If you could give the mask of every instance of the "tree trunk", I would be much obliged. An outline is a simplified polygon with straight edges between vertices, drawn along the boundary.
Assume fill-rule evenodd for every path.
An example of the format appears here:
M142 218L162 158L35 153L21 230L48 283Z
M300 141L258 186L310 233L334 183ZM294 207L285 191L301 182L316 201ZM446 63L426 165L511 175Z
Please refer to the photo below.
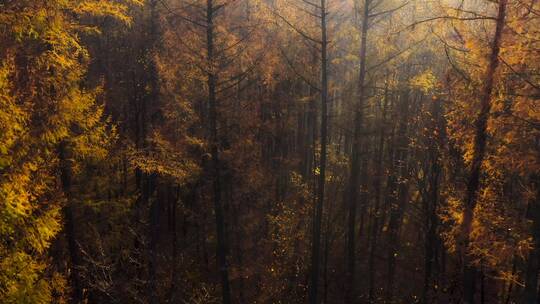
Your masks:
M439 148L434 142L428 150L428 157L430 161L429 177L428 192L424 200L424 230L425 234L424 251L424 280L422 296L422 303L428 303L429 290L432 277L433 267L436 255L435 249L438 247L437 233L438 223L437 208L439 197L439 186L441 171ZM440 101L434 100L432 103L432 129L437 130L437 134L442 134L444 126L440 123L441 119L441 112ZM441 143L440 138L429 139Z
M172 195L173 189L171 186L168 190L167 198L170 210L170 225L169 229L171 234L171 259L172 263L171 268L171 279L168 298L169 303L175 303L176 299L176 292L178 276L177 266L178 254L178 236L177 229L178 231L177 216L177 207L180 200L180 187L176 186L176 195Z
M406 204L408 200L408 167L407 163L408 147L408 141L407 134L409 111L409 92L405 92L401 97L400 105L398 108L400 117L396 139L396 155L394 167L396 172L394 174L393 184L394 194L389 194L397 197L390 206L390 217L388 227L389 234L387 259L388 265L386 295L387 301L392 302L394 287L396 263L396 258L398 254L399 246L399 232Z
M356 258L355 251L356 247L355 242L356 210L359 196L358 190L360 176L361 148L361 134L365 96L366 60L367 38L370 0L365 0L364 4L361 28L360 63L358 90L358 101L355 109L354 126L354 134L352 150L352 158L350 171L349 190L348 188L349 196L348 200L349 206L349 210L347 236L348 243L347 250L347 257L348 271L347 275L348 287L346 291L346 303L354 303L355 299L355 271L356 267L355 262Z
M163 192L163 185L156 185L157 189L157 194L151 202L149 216L149 237L148 260L149 282L149 303L159 303L157 292L157 246L159 239L159 225L161 213L161 201L164 197ZM147 177L148 188L154 188L154 184L157 176L151 175Z
M472 258L469 254L468 250L472 225L474 218L474 212L477 202L477 194L480 184L481 167L485 156L485 152L487 137L487 124L491 107L491 97L493 89L495 75L499 61L499 54L502 34L505 23L506 8L507 0L500 0L499 2L495 33L491 47L491 52L489 60L489 64L486 73L480 103L480 110L474 124L475 130L473 149L473 155L470 174L468 180L463 212L463 219L460 231L460 238L458 246L461 255L463 266L462 276L463 290L462 300L464 304L470 304L474 303L476 269L471 263Z
M531 203L529 213L529 217L532 222L531 225L531 232L533 243L533 247L529 255L527 262L527 267L525 275L525 285L523 293L523 304L534 304L538 302L538 275L540 268L540 176L535 176L533 183L537 191L537 196Z
M221 172L219 154L218 132L217 125L217 108L216 91L217 77L215 73L214 42L214 18L215 8L212 0L207 0L206 17L207 37L207 66L208 72L207 76L208 96L211 157L211 170L213 182L213 198L217 238L216 257L217 255L217 266L221 277L222 299L223 304L231 304L231 294L230 290L226 247L224 215L221 194Z
M60 172L61 184L63 192L66 198L66 203L63 209L65 226L64 228L68 244L68 248L71 261L71 265L69 273L69 279L72 291L70 303L82 303L84 296L78 269L77 268L81 266L80 262L81 262L76 240L74 212L72 204L72 188L72 169L67 149L68 149L66 142L62 142L59 147Z
M326 19L327 15L326 8L326 0L321 0L320 8L321 14L321 103L321 143L320 168L318 181L316 205L314 214L312 243L311 254L311 268L310 281L308 293L308 300L310 304L317 304L320 251L321 227L325 190L327 151L327 108L328 86L328 76L327 69L328 65L327 58L327 32Z
M380 212L380 205L382 186L383 163L385 132L386 116L388 100L388 82L386 82L382 113L379 134L379 139L376 158L374 185L374 195L373 222L371 230L370 243L370 248L368 261L369 281L369 296L368 294L369 303L373 303L374 299L375 285L375 252L376 254L378 236Z
M158 36L158 23L157 0L153 0L149 2L150 8L150 46L145 55L149 63L148 68L148 72L149 78L148 82L150 89L143 102L144 110L142 125L143 130L143 148L147 148L147 137L151 132L155 118L156 111L159 97L158 78L159 79L155 58L157 50ZM154 174L143 174L143 182L145 186L143 203L147 204L156 187L159 187L157 197L151 202L149 218L150 227L150 235L148 264L149 268L149 303L159 303L157 292L157 245L159 237L159 225L161 206L161 201L163 198L163 185L158 185L157 176Z

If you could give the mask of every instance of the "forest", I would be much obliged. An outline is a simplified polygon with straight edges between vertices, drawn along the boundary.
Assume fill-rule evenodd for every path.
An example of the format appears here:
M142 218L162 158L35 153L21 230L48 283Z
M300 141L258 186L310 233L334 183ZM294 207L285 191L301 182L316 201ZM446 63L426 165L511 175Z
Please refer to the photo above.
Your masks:
M486 304L540 304L540 0L0 0L0 304L64 303L69 304L135 303L147 304L352 304L443 303Z

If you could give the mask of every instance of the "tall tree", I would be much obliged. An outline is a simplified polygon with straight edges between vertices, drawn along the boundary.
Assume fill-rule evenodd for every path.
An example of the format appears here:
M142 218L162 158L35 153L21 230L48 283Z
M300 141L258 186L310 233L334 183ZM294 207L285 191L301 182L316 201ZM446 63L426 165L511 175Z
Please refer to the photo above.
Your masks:
M210 146L212 166L213 188L213 197L217 236L217 264L221 278L222 298L223 303L227 304L231 303L231 295L229 283L229 275L227 263L227 254L225 234L225 227L222 200L221 179L221 168L219 154L219 148L217 118L216 84L217 76L215 73L216 65L214 40L215 42L214 21L215 13L218 8L214 5L213 0L207 0L206 11L206 40L207 44L206 53L207 66L208 72L207 77L209 116Z
M474 301L476 269L472 263L471 257L469 251L469 242L474 216L474 212L477 202L478 189L480 188L480 181L482 170L482 165L485 155L487 139L487 125L492 105L492 95L495 76L499 62L499 55L502 36L505 25L505 21L507 0L500 0L498 4L498 13L496 19L496 26L491 45L488 64L483 83L483 87L480 94L480 110L477 115L474 122L475 130L473 142L473 152L469 176L467 183L463 212L463 218L461 226L459 245L463 262L463 302L472 304Z
M0 144L2 152L0 190L2 219L0 223L2 238L0 249L2 258L1 293L0 300L7 303L28 302L49 302L55 297L61 297L65 283L61 273L50 264L47 252L53 241L63 229L69 241L70 261L69 268L72 273L69 283L73 289L72 301L77 302L82 300L82 289L77 273L78 255L70 209L74 202L71 191L68 161L74 160L81 161L91 153L98 155L106 145L108 136L103 117L103 109L96 100L98 92L95 88L84 88L83 84L89 58L87 49L80 40L80 34L96 28L92 25L85 23L83 19L95 16L110 16L129 23L125 6L107 1L80 1L76 2L54 1L41 2L31 1L1 2L0 23L2 28L0 53L1 65L0 95L2 123ZM68 148L78 154L68 160Z
M370 9L371 0L364 0L362 7L362 12L360 32L360 45L359 58L360 62L358 84L358 97L354 113L354 130L352 150L352 158L350 172L350 177L348 189L349 194L348 199L349 208L347 238L348 242L347 250L348 276L348 288L347 293L348 303L353 303L355 300L355 277L356 247L355 243L356 235L356 212L358 201L358 192L360 175L361 149L361 137L363 114L366 96L365 84L366 74L366 65L367 39Z

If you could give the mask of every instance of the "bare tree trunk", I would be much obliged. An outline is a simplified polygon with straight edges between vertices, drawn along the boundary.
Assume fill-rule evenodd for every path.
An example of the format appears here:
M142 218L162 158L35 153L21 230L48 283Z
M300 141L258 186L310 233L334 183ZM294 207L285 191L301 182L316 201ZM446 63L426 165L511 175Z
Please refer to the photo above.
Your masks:
M538 302L538 276L540 268L540 176L535 176L534 178L533 184L536 188L537 192L537 196L534 201L532 201L530 206L529 217L532 221L531 229L531 233L533 241L533 247L529 255L527 262L527 267L525 275L525 286L523 292L523 304L533 304Z
M148 255L149 287L148 289L149 293L149 303L159 303L159 299L157 293L157 246L159 239L159 222L161 214L161 201L164 197L163 189L164 185L156 185L158 189L156 197L152 201L150 206L149 221L149 241ZM156 177L152 175L147 177L148 183L147 187L153 187L154 181Z
M485 275L483 266L481 261L480 270L480 304L485 304Z
M217 123L217 108L216 91L217 77L215 73L214 42L215 37L214 28L214 20L215 8L212 0L207 0L206 16L207 20L206 28L207 30L207 66L208 72L207 76L208 96L211 157L211 170L213 182L213 197L217 238L217 245L216 249L217 265L221 277L222 299L222 304L231 304L231 296L228 271L226 242L225 235L225 224L221 193L221 168L219 156L219 149Z
M434 143L428 148L428 157L430 162L429 177L429 182L427 190L427 197L424 198L424 230L425 234L424 249L424 280L422 296L422 303L428 303L429 290L433 272L433 267L437 253L435 250L439 246L437 238L438 218L437 213L437 209L439 198L439 187L441 171L439 147ZM441 119L441 109L439 100L433 100L431 113L432 117L432 129L437 130L437 134L442 134L444 126L440 123ZM441 142L439 138L434 138L435 142Z
M74 212L72 204L72 186L72 169L67 150L68 148L66 142L62 142L59 147L60 172L61 186L67 201L63 209L65 226L64 228L68 244L69 255L71 260L71 268L69 274L69 279L71 287L71 299L70 303L81 303L84 299L83 289L81 285L81 280L79 275L79 271L77 268L81 266L81 261L77 245L75 231L75 223Z
M368 298L370 303L374 302L375 282L375 252L376 254L378 236L380 212L380 204L382 187L383 163L385 132L386 117L388 101L388 81L385 85L385 90L379 134L379 139L376 158L374 185L374 195L373 222L371 230L370 243L370 248L368 261L369 281L369 293Z
M408 155L408 147L407 130L408 124L410 96L408 91L401 96L400 106L398 108L400 117L396 139L396 155L394 168L396 172L394 173L395 177L393 181L394 185L395 193L393 194L396 198L390 206L390 217L388 227L389 234L388 243L388 251L387 256L388 268L386 294L387 301L392 303L394 289L396 262L396 257L398 256L399 242L399 232L405 208L408 198L408 189L407 180L409 176L408 171L407 159Z
M324 256L323 261L324 265L323 272L323 287L324 285L323 294L323 303L327 303L328 301L328 290L329 285L328 274L329 254L330 254L329 250L330 242L329 244L330 232L330 228L331 214L329 213L328 212L327 217L325 224L325 228L324 249Z
M311 251L311 268L310 281L308 293L308 302L311 304L317 304L319 269L321 228L325 189L327 151L327 131L328 127L327 118L328 77L327 46L327 30L326 19L327 15L326 8L326 0L321 0L320 4L321 20L321 110L321 145L320 168L319 176L318 180L317 197L314 215L313 226L312 246Z
M163 198L163 185L157 185L157 176L153 175L143 174L143 182L145 186L143 203L147 204L155 187L160 187L157 198L152 201L150 208L149 220L150 226L150 235L148 267L149 275L149 303L158 303L159 301L157 294L157 245L159 237L159 225L161 206L161 201ZM155 119L156 109L159 97L158 74L155 56L156 56L158 39L158 21L157 0L152 0L150 3L150 46L145 55L149 63L149 80L150 92L145 98L143 104L145 108L145 119L142 121L144 133L143 142L143 147L146 147L147 136L151 132L152 124Z
M355 108L354 127L354 134L352 150L352 158L350 171L349 190L348 188L349 196L348 200L349 206L349 210L347 236L348 243L347 252L347 259L348 271L347 275L348 287L346 291L346 303L354 303L355 299L355 274L356 264L355 266L356 257L355 253L356 247L355 241L356 211L359 195L358 191L360 175L361 134L363 115L363 109L365 101L366 56L367 42L367 38L370 0L365 0L364 3L361 30L360 61L359 82L358 87L359 91L357 104Z
M177 216L177 207L180 200L180 190L177 185L175 195L172 194L172 186L168 190L167 197L168 203L170 207L170 221L171 243L171 281L169 291L168 299L169 303L175 303L176 299L176 292L178 276L177 266L178 252L178 236L177 229L178 231Z
M477 194L480 184L481 167L485 156L485 152L487 137L487 124L492 104L491 98L494 82L494 78L499 62L499 54L503 29L505 24L505 20L507 0L500 0L498 7L498 15L496 21L496 27L491 48L489 63L486 73L480 101L480 110L474 124L475 128L473 157L472 159L470 175L468 180L463 212L463 219L460 231L460 238L458 246L462 258L463 276L462 280L463 286L463 291L462 300L464 304L470 304L474 303L476 269L471 263L472 258L469 253L469 248L470 237L474 216L474 212L477 202Z

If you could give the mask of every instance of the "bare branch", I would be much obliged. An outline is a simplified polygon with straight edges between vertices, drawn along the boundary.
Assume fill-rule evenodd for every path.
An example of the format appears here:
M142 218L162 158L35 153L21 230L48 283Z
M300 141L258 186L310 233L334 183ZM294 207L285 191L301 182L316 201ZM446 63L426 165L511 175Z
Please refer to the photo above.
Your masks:
M453 69L465 80L469 83L473 82L472 81L462 70L457 67L453 61L449 52L448 53L448 48L446 44L444 46L446 56L448 61Z
M321 10L321 6L318 5L306 0L300 0L303 2L316 8L320 10Z
M368 18L372 18L383 15L392 13L408 5L408 2L406 2L401 5L395 8L384 11L379 12L375 13L369 15Z
M309 86L317 91L321 91L320 88L315 85L305 77L296 70L294 66L281 47L279 47L279 49L287 64L291 69L294 73L296 75Z
M524 73L520 73L517 71L500 56L499 57L499 58L503 64L509 68L513 73L519 77L525 82L535 89L539 91L540 91L540 85L536 84L535 84L529 79L522 74Z
M323 43L319 40L313 38L308 35L302 31L292 24L285 18L279 14L274 10L271 12L282 20L290 27L304 38L307 40L311 41L318 44L322 44Z
M244 79L256 68L265 55L265 52L263 52L248 69L238 74L233 76L228 79L218 83L217 86L221 86L222 85L230 82L234 82L233 84L223 88L217 91L217 93L219 93L225 91L241 82Z
M404 29L407 29L415 27L417 25L433 21L440 20L449 20L466 21L470 21L487 20L496 21L495 17L465 17L442 16L437 16L439 17L434 17L418 21L411 24L405 27Z
M398 57L405 52L420 44L421 43L426 40L427 36L420 40L404 49L388 57L382 61L366 69L369 72L385 64Z
M321 17L322 16L315 13L309 11L293 3L290 4L295 7L297 9L313 17L318 18L320 19Z
M169 12L169 13L195 25L205 28L206 28L206 25L202 23L195 20L189 18L173 11L164 1L165 0L159 0L162 4Z
M231 49L234 48L251 37L251 35L255 30L256 29L252 29L251 31L244 35L237 41L230 45L217 52L216 51L216 56L220 56L221 54L226 52Z
M458 12L459 13L464 13L469 14L475 17L487 18L491 18L488 16L486 16L473 11L467 10L465 10L461 8L450 8L450 9Z

